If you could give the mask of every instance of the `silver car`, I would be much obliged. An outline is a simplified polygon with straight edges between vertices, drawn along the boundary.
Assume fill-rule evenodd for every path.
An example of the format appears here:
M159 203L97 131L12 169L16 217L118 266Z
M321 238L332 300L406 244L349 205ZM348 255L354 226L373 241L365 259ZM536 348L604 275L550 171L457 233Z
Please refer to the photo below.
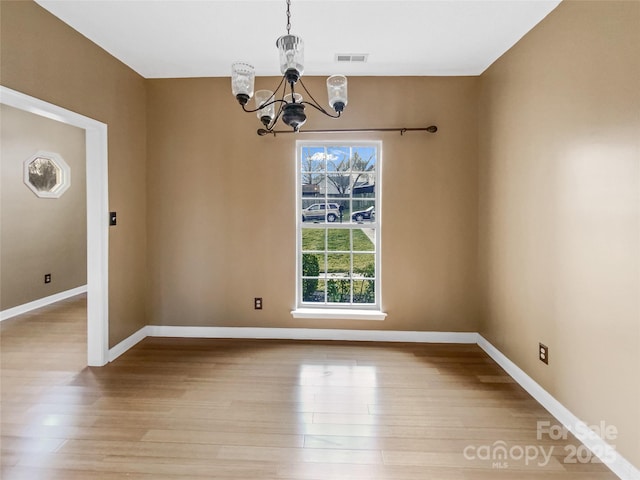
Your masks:
M334 222L340 217L340 209L338 203L315 203L302 210L302 221L321 221Z

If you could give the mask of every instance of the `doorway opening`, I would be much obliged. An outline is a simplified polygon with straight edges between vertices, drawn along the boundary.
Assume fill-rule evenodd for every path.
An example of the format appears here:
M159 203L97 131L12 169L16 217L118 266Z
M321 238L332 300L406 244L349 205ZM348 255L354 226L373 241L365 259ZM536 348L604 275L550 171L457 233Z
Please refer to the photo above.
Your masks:
M87 250L87 365L92 366L102 366L109 362L108 334L109 328L108 303L108 237L109 219L108 196L108 176L107 125L101 122L11 89L0 86L0 103L86 130L85 131L86 151Z

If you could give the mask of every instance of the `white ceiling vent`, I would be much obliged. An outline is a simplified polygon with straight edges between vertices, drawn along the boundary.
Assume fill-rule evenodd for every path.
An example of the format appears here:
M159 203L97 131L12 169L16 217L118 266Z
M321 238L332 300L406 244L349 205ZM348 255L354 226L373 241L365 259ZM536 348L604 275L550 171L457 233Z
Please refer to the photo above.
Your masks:
M364 54L360 53L361 54L335 54L335 61L341 63L366 63L368 58L368 54Z

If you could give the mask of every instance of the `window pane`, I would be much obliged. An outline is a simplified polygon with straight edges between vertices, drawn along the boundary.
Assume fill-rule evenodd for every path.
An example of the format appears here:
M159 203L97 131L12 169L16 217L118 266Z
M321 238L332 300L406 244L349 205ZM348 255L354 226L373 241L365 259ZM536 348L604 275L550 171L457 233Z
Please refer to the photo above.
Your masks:
M377 149L374 147L368 146L355 147L352 149L351 166L351 170L354 172L375 172L377 160Z
M42 157L37 157L28 164L28 181L38 192L53 192L62 182L62 170L53 159Z
M327 195L334 198L341 197L349 197L351 189L351 175L347 173L341 174L329 173L326 178L327 191Z
M327 283L327 301L331 303L347 303L351 302L351 281L347 279L330 279Z
M375 303L375 284L374 280L353 280L353 302L363 304L371 304Z
M302 273L303 277L324 277L326 272L325 253L317 254L304 253L302 256Z
M350 147L337 147L327 147L327 151L326 155L327 161L326 168L328 172L342 171L343 172L350 170Z
M374 207L375 209L375 200L371 199L354 199L352 202L354 211L365 210L370 209L368 208Z
M363 173L351 174L351 192L354 199L369 198L375 198L375 174L371 172L367 172Z
M340 205L335 202L330 202L318 201L318 199L305 199L302 200L302 205L301 218L303 222L323 223L326 222L332 223L340 221Z
M328 239L327 246L328 251L345 251L347 252L351 250L350 235L350 230L345 228L346 229L328 229L327 232Z
M325 251L325 245L326 229L322 228L302 228L302 251Z
M375 200L355 200L352 202L353 210L350 216L352 222L361 223L369 223L374 222L376 217L375 206Z
M301 177L301 192L303 198L314 198L318 197L323 198L324 196L324 175L316 173L303 173Z
M364 277L365 278L375 278L375 254L353 254L353 274L354 278Z
M326 168L326 162L325 151L323 147L303 147L301 154L301 172L323 172Z
M343 254L329 253L327 256L327 271L330 277L349 277L351 270L351 254L347 253Z
M345 222L349 222L350 214L349 216L350 208L350 203L351 203L349 198L336 198L331 200L332 203L336 203L338 206L338 218L337 222L341 223Z
M302 300L305 302L316 302L325 303L325 281L321 279L302 279Z
M375 251L375 229L363 228L361 229L353 229L353 251Z

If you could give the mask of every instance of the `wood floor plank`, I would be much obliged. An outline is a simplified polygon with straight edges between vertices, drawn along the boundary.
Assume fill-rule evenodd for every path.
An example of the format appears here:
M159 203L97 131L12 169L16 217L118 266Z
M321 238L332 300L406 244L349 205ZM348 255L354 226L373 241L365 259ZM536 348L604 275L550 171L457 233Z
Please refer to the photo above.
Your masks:
M169 457L190 459L211 459L217 456L219 449L218 445L202 443L171 443L147 441L143 442L103 440L85 440L76 439L67 441L58 449L58 453L73 455L87 455L124 456L128 455L132 457Z
M123 472L101 472L81 470L65 469L64 468L56 469L29 467L19 467L3 468L0 472L0 477L4 480L34 480L32 479L44 480L123 480ZM127 472L125 478L128 480L185 480L185 476L168 475L155 473L144 473L140 474ZM203 476L188 476L190 480L210 480L212 475L208 474Z
M0 323L0 455L2 480L76 480L83 479L186 480L215 479L224 480L492 480L496 479L609 480L616 478L604 465L596 463L567 464L564 449L581 445L576 439L537 439L537 421L558 423L476 345L260 340L226 340L171 338L147 338L112 363L102 368L86 368L86 298L82 296ZM498 445L550 453L543 464L516 458L500 463L479 454Z
M146 433L142 439L143 442L163 442L197 444L208 444L230 446L228 445L252 447L255 446L265 446L299 448L303 446L304 441L304 437L300 435L254 433L249 434L244 432L230 432L190 430L162 430L152 429Z
M219 459L247 462L257 461L283 463L323 463L356 464L377 465L382 464L382 452L378 450L319 449L287 448L243 446L225 446L220 448L218 455Z
M430 466L453 467L464 464L471 468L481 468L487 466L486 460L481 458L468 458L461 452L408 451L396 451L386 450L382 452L385 464L391 466L395 465L412 466ZM544 460L537 461L537 459L527 463L525 460L509 460L508 467L513 476L517 478L520 470L532 470L541 473L551 471L564 472L563 466L558 462L557 458L552 457L548 463L544 463Z

